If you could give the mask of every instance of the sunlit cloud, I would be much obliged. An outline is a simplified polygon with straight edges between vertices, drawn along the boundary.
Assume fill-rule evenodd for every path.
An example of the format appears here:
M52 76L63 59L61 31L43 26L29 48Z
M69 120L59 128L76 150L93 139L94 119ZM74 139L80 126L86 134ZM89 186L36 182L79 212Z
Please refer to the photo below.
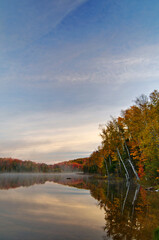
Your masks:
M136 1L132 4L128 3L125 10L125 3L121 2L117 4L111 1L65 0L30 1L4 0L0 12L0 104L0 115L1 131L0 146L1 156L8 156L39 161L51 162L66 160L77 157L87 156L100 145L98 125L106 123L110 115L118 116L120 110L130 105L135 98L142 94L148 94L158 87L159 69L159 52L157 24L159 4L153 5L147 2L143 10L143 4Z
M0 195L1 217L3 220L4 226L1 230L1 236L6 235L6 226L12 228L16 233L21 234L28 230L30 231L30 227L34 226L31 237L35 236L35 237L41 233L43 237L43 235L49 226L53 232L55 237L66 237L68 233L72 232L72 228L79 228L84 231L85 228L90 229L91 234L93 230L95 235L101 234L101 227L103 223L104 215L104 211L97 211L96 200L91 197L88 190L75 189L71 187L63 186L58 184L52 183L47 183L44 185L35 185L31 187L25 188L10 189L10 191L0 190L5 193ZM11 236L11 232L8 232L7 236ZM61 232L61 224L64 231ZM17 214L15 216L15 209L17 210ZM29 225L31 221L32 225Z
M91 121L92 115L91 111L89 114L85 112L79 112L75 115L72 113L60 113L54 114L49 112L44 114L34 114L18 116L13 117L10 121L6 122L0 122L4 129L1 133L3 137L0 141L0 146L1 156L7 156L18 157L24 159L30 159L38 161L43 161L47 162L48 157L48 162L53 163L57 161L64 160L68 160L73 158L78 155L80 156L89 155L94 149L98 147L100 140L98 125L95 119ZM78 121L80 118L81 122ZM62 120L65 119L65 122Z

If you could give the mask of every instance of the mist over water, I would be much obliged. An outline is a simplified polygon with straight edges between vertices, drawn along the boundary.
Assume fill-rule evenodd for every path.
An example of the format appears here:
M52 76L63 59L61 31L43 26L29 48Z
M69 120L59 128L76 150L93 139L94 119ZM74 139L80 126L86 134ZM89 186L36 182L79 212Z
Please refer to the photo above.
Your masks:
M28 187L37 184L44 184L47 182L54 182L58 183L70 182L70 179L75 180L79 179L80 178L82 173L79 172L78 174L76 173L70 172L68 173L6 173L0 174L0 189L6 189L22 187ZM90 176L88 175L83 175L82 178L83 179L87 180ZM71 174L71 178L70 176Z
M0 238L6 240L15 239L33 240L37 239L44 240L42 239L50 240L54 239L61 240L65 239L72 240L78 239L87 240L100 240L104 239L113 240L117 239L122 240L126 239L145 240L153 239L154 232L159 225L159 213L158 206L159 194L147 192L138 185L132 184L128 184L124 181L113 181L109 182L93 178L92 176L74 173L42 174L27 173L23 174L0 174Z

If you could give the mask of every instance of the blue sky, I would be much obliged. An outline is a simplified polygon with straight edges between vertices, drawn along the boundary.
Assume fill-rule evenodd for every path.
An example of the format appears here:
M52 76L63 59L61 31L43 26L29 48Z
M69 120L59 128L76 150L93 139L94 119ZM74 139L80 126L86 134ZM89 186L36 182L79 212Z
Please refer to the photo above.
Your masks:
M158 0L145 0L138 1L118 0L18 0L1 0L0 15L0 103L0 122L1 126L0 143L1 156L19 158L24 160L28 159L40 162L52 163L89 155L100 143L99 131L98 126L105 123L110 119L110 115L118 116L121 110L133 104L133 100L142 94L149 95L154 89L158 89L159 83L159 6Z

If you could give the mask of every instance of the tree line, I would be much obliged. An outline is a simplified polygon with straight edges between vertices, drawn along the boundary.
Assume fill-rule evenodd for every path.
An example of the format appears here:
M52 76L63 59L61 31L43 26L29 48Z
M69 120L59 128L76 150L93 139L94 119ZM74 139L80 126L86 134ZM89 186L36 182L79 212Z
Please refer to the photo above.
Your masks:
M55 164L51 164L49 165L45 163L37 163L29 160L25 161L19 160L20 159L6 158L0 158L0 171L1 173L10 172L41 172L45 173L58 172L80 171L84 170L83 169L83 167L87 160L87 158L72 160L59 163Z
M121 111L121 116L115 118L111 117L111 120L102 128L100 133L102 140L101 144L96 151L93 152L90 156L84 167L84 171L87 172L105 174L109 175L113 174L117 176L123 176L123 174L127 175L126 171L127 169L129 177L133 176L135 170L139 178L144 178L148 180L152 180L159 183L159 92L155 89L149 96L143 95L136 99L133 105L126 109Z
M111 120L101 128L101 133L100 133L102 140L101 144L96 151L95 151L87 158L81 158L51 165L48 165L44 163L37 163L30 161L22 161L17 159L7 158L0 158L0 172L52 172L75 171L82 171L92 173L97 173L110 176L116 176L130 178L134 177L153 181L153 183L159 183L159 92L155 89L149 96L143 95L136 99L133 105L126 109L121 111L121 115L116 118L111 117Z
M37 163L32 161L26 160L28 161L23 161L18 159L8 158L0 158L0 172L53 172L57 170L55 166L53 165L48 165L44 163Z

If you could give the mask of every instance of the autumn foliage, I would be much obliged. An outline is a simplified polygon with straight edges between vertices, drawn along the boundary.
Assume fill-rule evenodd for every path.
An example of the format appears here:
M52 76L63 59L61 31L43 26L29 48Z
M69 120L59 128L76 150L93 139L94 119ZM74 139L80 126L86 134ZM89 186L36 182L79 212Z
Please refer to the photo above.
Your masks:
M76 159L68 161L61 162L54 165L55 168L60 169L60 171L68 172L69 171L83 171L83 169L85 165L88 160L88 158L78 158L80 159Z
M157 182L159 178L159 93L156 89L150 94L149 99L147 96L143 95L136 99L135 104L127 109L121 112L121 116L112 119L102 128L101 133L102 142L97 151L92 153L84 168L86 171L91 172L106 173L106 164L110 174L112 173L118 176L123 175L123 167L120 162L117 150L118 149L129 171L131 165L128 163L128 159L131 159L132 163L136 170L140 178L150 179Z
M85 164L87 160L87 158L82 158L74 160L67 161L51 165L50 165L43 163L36 163L32 161L23 161L18 159L8 158L0 158L0 172L42 172L46 173L49 172L61 172L78 171L82 171Z
M18 159L8 158L0 158L0 172L52 172L56 171L56 169L54 165L48 165L44 163L36 163L32 161L23 161Z
M17 159L5 158L0 158L0 172L47 172L80 171L103 174L103 175L108 174L118 176L124 176L125 172L123 165L121 162L120 157L121 157L131 177L134 177L130 162L130 160L139 177L150 180L158 184L159 182L159 91L154 90L149 97L142 95L138 98L136 100L133 106L121 111L121 116L112 119L102 128L100 133L102 140L101 144L96 151L95 151L87 158L81 158L51 165L48 165L44 163L37 163L30 161L22 161Z

